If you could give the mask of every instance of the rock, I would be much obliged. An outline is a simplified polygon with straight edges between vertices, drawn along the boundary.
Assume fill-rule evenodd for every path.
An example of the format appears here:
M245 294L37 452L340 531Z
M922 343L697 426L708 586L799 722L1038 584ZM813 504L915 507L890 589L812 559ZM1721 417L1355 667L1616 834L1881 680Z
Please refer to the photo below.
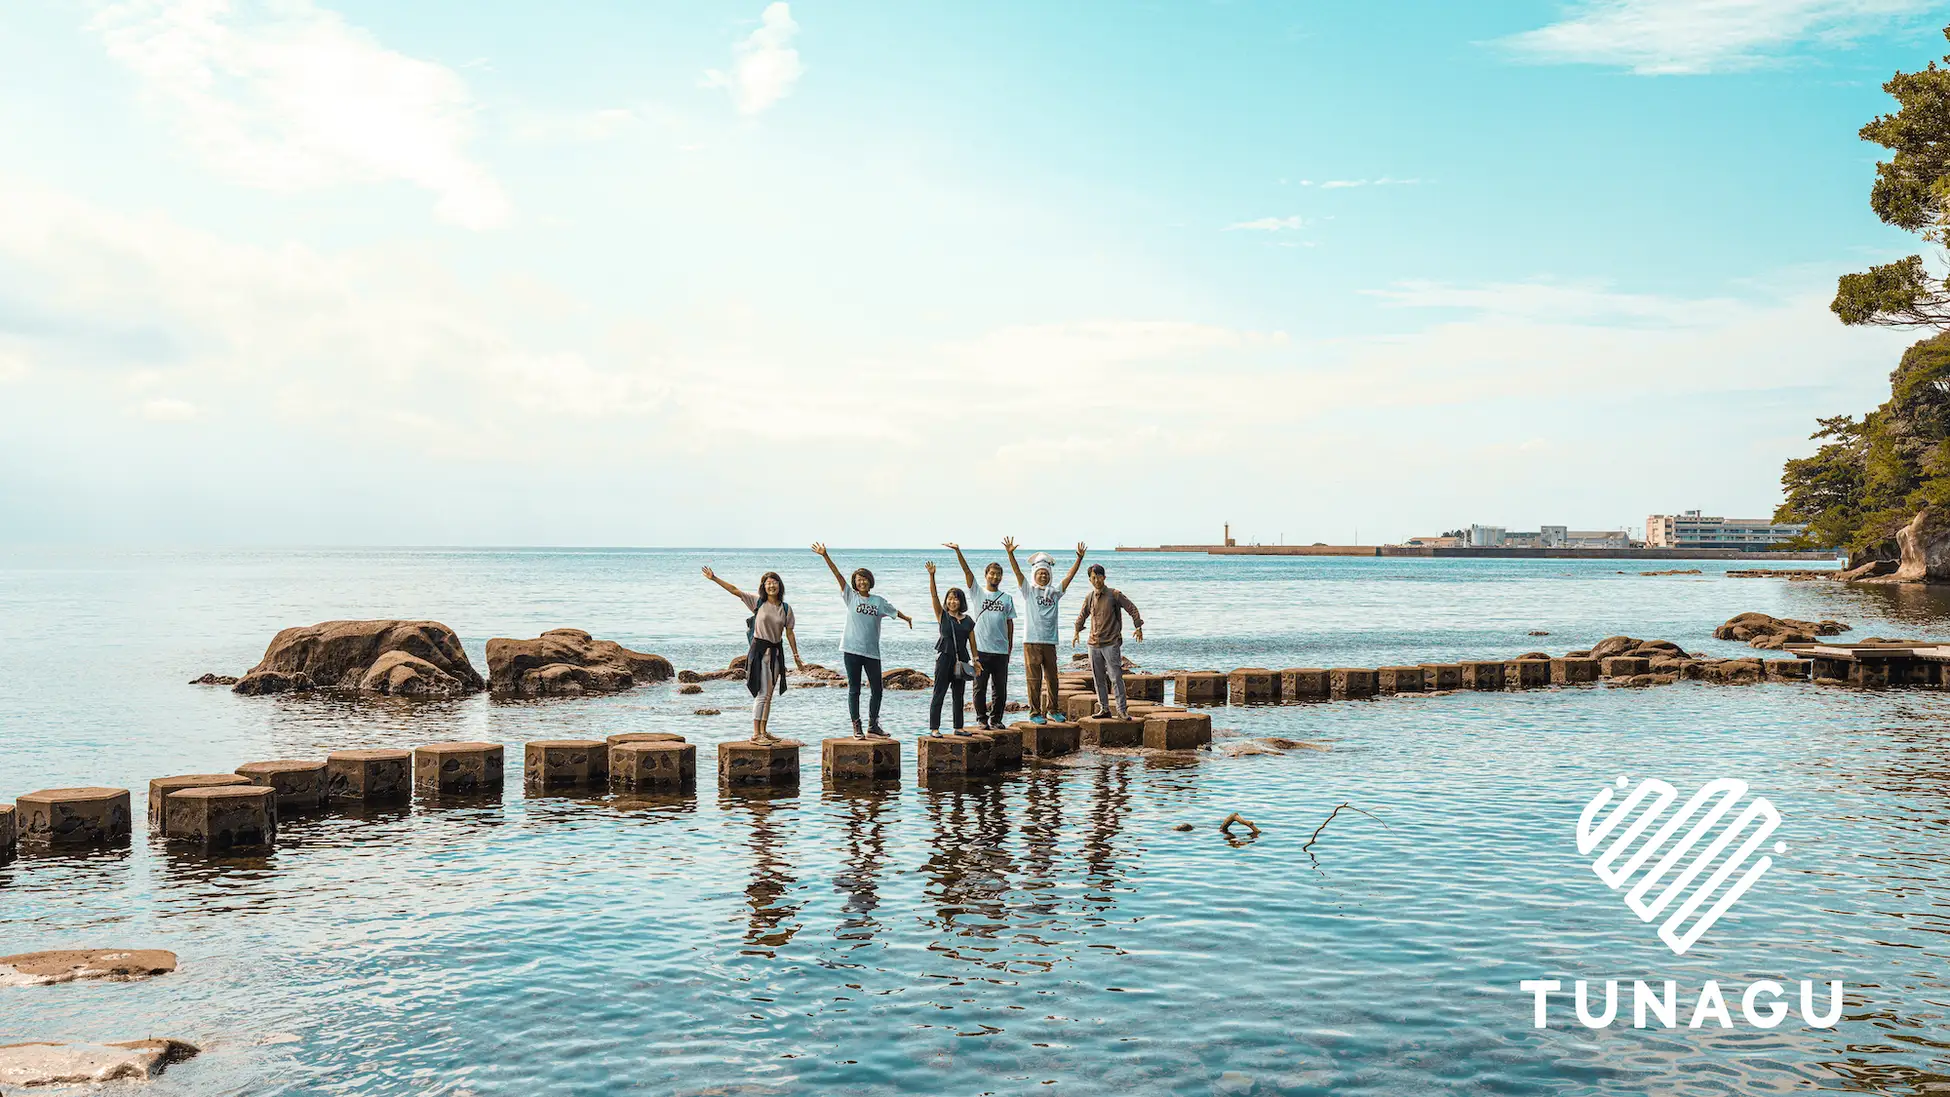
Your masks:
M1849 625L1831 620L1816 622L1775 618L1764 613L1750 612L1737 615L1718 627L1713 634L1716 639L1746 641L1751 647L1777 650L1791 643L1811 643L1818 636L1835 635L1850 629Z
M75 1085L120 1080L150 1080L170 1065L184 1061L199 1053L197 1046L175 1039L148 1039L101 1044L38 1042L0 1046L0 1085L23 1086Z
M1638 574L1641 576L1663 576L1686 575L1697 575L1702 574L1701 569L1677 569L1654 571L1643 571Z
M1627 636L1614 636L1605 639L1594 645L1580 657L1585 657L1601 659L1623 655L1642 645L1643 641Z
M911 668L897 668L883 673L883 684L885 688L896 690L931 690L934 684L932 678L925 673Z
M173 972L177 966L177 955L165 950L88 949L47 951L0 956L0 986L39 986L82 980L135 981Z
M574 628L548 630L532 641L493 637L486 646L490 688L496 696L511 697L569 696L617 692L640 684L660 682L672 677L671 664L661 656L633 651L611 641L593 639L589 633Z
M349 620L283 629L273 638L261 662L232 686L236 693L256 695L320 688L353 690L365 688L369 680L375 689L389 688L395 684L412 691L407 696L456 696L481 690L485 683L470 664L453 630L435 621ZM398 659L390 660L378 676L372 673L389 653L400 653L425 664L432 671Z
M390 651L380 657L359 681L359 691L387 695L431 699L460 697L472 692L463 682L428 661L402 651Z
M1899 566L1884 578L1891 582L1950 582L1950 511L1926 506L1895 534L1900 556Z
M789 677L796 677L809 681L837 682L846 680L844 674L815 663L807 663L805 667Z
M689 695L701 694L704 688L698 684L692 683L680 686L678 690L678 694Z
M1783 578L1796 581L1826 580L1846 577L1846 572L1831 570L1785 569L1774 569L1731 569L1724 573L1725 577L1734 578ZM1885 566L1884 570L1893 570L1895 565L1887 561L1871 561L1868 566Z
M1899 561L1883 559L1872 559L1849 569L1834 573L1832 577L1844 581L1859 581L1889 575L1898 570Z
M1193 824L1185 823L1173 825L1172 830L1180 832L1189 832L1195 829Z
M1748 684L1760 682L1765 676L1765 668L1762 660L1755 658L1704 661L1700 667L1702 680L1731 684Z
M1526 634L1530 636L1547 636L1551 634L1545 630L1531 630Z
M223 675L215 673L206 673L201 676L192 680L187 684L201 685L234 686L239 680L237 676Z
M694 715L699 716L714 716L721 715L721 710L713 708L699 708L694 711Z
M688 669L677 672L676 678L679 683L686 684L694 684L702 681L704 677L697 672Z
M1574 651L1566 653L1566 658L1575 658L1579 659L1592 657L1590 651L1587 650L1583 651Z
M1548 660L1552 658L1549 654L1541 652L1530 652L1515 656L1516 660Z

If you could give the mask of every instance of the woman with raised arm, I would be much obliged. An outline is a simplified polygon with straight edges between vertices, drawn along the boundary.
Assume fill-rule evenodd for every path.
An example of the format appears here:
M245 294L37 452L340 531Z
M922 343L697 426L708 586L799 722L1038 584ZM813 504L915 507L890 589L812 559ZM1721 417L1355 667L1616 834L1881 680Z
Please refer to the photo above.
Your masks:
M875 581L872 572L864 567L854 569L849 580L844 579L823 542L811 545L813 552L824 560L840 587L847 614L842 643L842 652L848 686L848 705L855 738L889 737L879 724L884 685L880 652L880 634L883 618L892 617L904 620L912 630L914 621L882 597L871 594ZM863 674L868 678L871 694L868 724L863 732L860 710L861 681Z
M767 572L760 578L758 595L750 594L717 577L710 567L704 567L701 574L738 598L753 614L747 619L748 647L746 683L753 700L753 741L763 743L777 740L767 731L773 695L786 690L786 670L784 660L784 644L790 644L795 667L804 670L794 632L796 621L792 608L785 600L783 581L777 572Z
M952 723L957 735L973 734L964 730L963 715L965 682L971 676L969 646L974 629L974 619L967 614L968 599L960 588L949 588L945 598L938 593L935 564L930 560L926 563L932 608L938 624L937 658L934 670L934 683L930 709L930 732L940 733L944 698L952 693Z

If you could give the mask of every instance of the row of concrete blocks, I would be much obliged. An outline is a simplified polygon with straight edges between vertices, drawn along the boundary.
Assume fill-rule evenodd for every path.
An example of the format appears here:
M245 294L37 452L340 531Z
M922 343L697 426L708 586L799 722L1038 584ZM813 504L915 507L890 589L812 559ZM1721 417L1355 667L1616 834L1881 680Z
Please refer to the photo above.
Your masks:
M1175 676L1175 700L1181 704L1249 704L1367 698L1382 694L1434 691L1526 689L1592 683L1604 678L1626 678L1650 672L1650 660L1642 657L1528 659L1389 666L1374 668L1242 668L1229 672L1181 672Z

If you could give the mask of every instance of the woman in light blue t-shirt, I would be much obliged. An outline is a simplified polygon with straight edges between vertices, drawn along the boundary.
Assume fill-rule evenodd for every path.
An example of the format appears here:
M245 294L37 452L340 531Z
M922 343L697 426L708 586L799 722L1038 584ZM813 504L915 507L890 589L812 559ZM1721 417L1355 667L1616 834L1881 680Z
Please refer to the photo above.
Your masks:
M878 722L884 687L880 654L880 628L884 618L893 617L904 620L912 630L914 621L883 598L871 593L874 583L872 572L864 567L853 570L850 583L843 576L822 542L810 546L826 563L840 587L847 614L842 643L842 653L848 685L848 704L855 738L889 737ZM864 675L870 683L869 722L863 731L860 710L861 679Z

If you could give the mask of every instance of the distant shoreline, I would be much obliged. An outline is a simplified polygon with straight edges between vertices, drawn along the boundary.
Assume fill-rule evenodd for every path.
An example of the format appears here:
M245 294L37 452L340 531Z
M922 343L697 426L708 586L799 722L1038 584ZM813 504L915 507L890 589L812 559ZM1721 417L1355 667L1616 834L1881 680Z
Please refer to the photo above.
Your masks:
M1831 551L1750 551L1737 549L1517 547L1445 547L1386 545L1169 545L1142 547L1119 545L1114 551L1158 553L1203 553L1211 555L1478 558L1511 559L1536 558L1565 559L1795 561L1837 561L1839 555Z

